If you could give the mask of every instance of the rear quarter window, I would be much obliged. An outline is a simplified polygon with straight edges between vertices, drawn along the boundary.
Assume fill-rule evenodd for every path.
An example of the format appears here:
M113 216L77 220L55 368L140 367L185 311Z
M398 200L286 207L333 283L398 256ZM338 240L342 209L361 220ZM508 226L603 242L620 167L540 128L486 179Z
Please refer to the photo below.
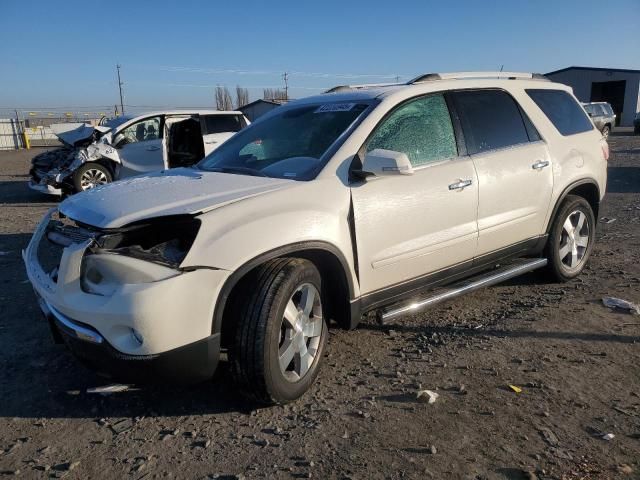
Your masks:
M566 136L580 133L592 130L594 128L589 118L573 97L567 92L562 90L540 89L527 89L526 92L530 97L544 113L561 135Z

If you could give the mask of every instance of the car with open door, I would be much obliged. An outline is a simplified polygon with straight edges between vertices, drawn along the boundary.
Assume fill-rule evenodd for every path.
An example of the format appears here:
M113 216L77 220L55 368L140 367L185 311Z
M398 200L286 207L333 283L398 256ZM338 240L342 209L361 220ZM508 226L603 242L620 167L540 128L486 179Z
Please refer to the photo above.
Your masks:
M228 362L239 387L256 400L269 404L294 401L310 388L319 371L331 323L353 330L366 312L376 312L382 324L459 295L544 267L554 281L569 282L582 272L594 247L597 213L606 188L608 146L568 87L538 75L507 72L426 74L404 84L343 86L275 109L225 142L192 168L173 168L73 195L46 214L23 253L27 274L57 341L64 342L79 359L103 375L129 382L169 381L194 382L211 378L221 358ZM147 119L143 130L168 128L169 119ZM175 147L176 161L190 163L192 154ZM194 135L188 122L181 135Z
M29 184L32 189L45 193L59 195L87 190L120 179L153 171L193 165L210 153L249 123L241 112L229 111L203 110L199 111L174 111L150 113L133 118L112 128L105 125L93 127L84 124L56 125L54 131L64 144L63 148L39 155L33 158Z

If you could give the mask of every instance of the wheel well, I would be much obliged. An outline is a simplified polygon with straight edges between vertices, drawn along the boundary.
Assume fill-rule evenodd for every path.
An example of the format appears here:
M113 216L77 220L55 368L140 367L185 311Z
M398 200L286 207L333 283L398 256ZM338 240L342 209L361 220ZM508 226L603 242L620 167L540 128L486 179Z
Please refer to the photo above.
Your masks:
M238 312L243 300L243 289L255 269L266 262L279 257L303 258L313 263L320 273L322 279L323 303L323 314L328 321L334 320L341 328L349 329L350 325L350 288L343 262L332 252L319 248L311 248L302 250L292 251L282 255L267 257L255 264L251 264L251 268L238 270L239 275L229 280L232 284L227 296L221 293L219 302L224 304L217 306L215 310L222 306L221 321L220 329L222 346L227 348L233 337L233 330L236 323L233 318ZM214 323L218 320L216 311L214 317ZM214 324L214 330L218 327Z
M99 159L94 162L97 163L103 166L108 169L112 176L112 179L115 175L115 162L112 161L108 159L102 158Z
M590 181L567 188L569 189L561 196L555 207L552 215L549 220L548 231L551 226L558 210L563 201L565 200L568 195L573 195L581 197L588 201L593 211L597 224L600 199L599 190L597 186Z

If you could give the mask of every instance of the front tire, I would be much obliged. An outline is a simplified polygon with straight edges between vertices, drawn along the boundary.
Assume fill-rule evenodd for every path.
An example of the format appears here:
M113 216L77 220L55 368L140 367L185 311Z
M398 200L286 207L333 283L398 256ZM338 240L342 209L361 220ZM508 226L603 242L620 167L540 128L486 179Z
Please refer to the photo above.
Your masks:
M265 263L250 274L241 287L242 306L236 309L238 316L231 320L236 322L235 334L229 350L229 357L235 381L247 395L262 403L269 404L282 404L298 399L309 389L317 376L328 335L328 330L322 312L322 286L321 277L316 267L307 260L295 258L280 258Z
M80 166L73 174L73 183L75 192L79 192L91 189L104 184L111 183L113 179L111 172L107 167L99 163L93 162L89 162Z
M549 272L554 279L561 282L566 282L578 276L582 271L588 260L594 245L595 235L595 216L589 203L583 197L569 195L563 202L554 220L549 237L547 248L548 268Z
M608 138L610 134L610 127L606 125L606 127L605 125L602 131L602 134L603 138L608 139Z

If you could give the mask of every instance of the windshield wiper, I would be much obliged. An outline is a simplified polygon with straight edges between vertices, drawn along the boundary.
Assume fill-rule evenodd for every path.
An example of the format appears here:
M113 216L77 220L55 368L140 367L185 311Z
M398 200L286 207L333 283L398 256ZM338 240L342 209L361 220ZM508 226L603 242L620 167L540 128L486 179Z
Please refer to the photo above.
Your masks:
M243 174L247 175L265 177L269 176L259 170L254 169L247 167L229 167L214 167L208 170L212 172L217 172L234 174Z

